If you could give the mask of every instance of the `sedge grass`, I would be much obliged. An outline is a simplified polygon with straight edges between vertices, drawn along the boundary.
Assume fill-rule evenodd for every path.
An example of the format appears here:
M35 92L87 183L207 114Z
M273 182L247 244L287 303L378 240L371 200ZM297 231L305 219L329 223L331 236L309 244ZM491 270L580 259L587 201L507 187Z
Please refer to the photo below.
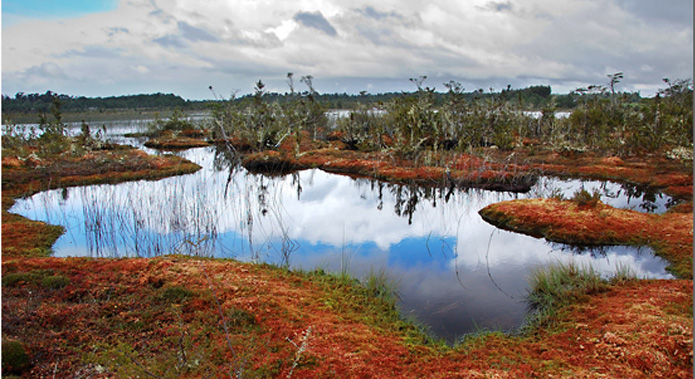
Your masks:
M533 311L528 322L529 326L542 325L550 322L556 314L557 310L561 307L578 301L587 295L601 291L608 287L608 282L604 280L599 272L589 265L581 265L574 262L565 263L560 262L535 270L530 277L530 287L527 299Z

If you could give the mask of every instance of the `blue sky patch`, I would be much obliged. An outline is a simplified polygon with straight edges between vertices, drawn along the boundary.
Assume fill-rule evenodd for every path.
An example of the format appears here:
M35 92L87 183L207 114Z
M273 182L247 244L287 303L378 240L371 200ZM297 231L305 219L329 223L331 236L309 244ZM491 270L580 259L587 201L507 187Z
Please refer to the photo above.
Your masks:
M391 246L389 253L389 264L396 265L407 268L414 267L420 265L431 265L436 264L443 269L447 268L448 262L452 260L454 256L453 249L456 245L456 237L450 237L444 238L433 236L431 238L421 237L414 237L406 238L396 244Z
M2 16L3 26L8 26L19 22L23 20L34 19L54 19L79 17L91 13L105 12L116 9L118 2L117 0L69 0L65 1L47 0L4 0L2 3Z

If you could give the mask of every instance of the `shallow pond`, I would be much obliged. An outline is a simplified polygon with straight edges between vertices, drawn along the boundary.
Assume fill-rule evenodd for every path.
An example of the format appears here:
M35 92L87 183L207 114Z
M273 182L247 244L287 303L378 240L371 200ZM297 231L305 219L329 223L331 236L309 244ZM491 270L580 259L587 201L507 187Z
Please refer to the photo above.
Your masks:
M433 333L452 342L461 335L484 328L509 330L522 325L528 311L525 299L528 276L535 267L559 261L589 264L609 276L620 265L627 265L640 277L669 278L664 261L654 257L648 249L617 247L583 250L497 229L483 221L477 212L488 204L515 198L545 197L562 193L569 198L578 188L597 189L604 195L602 200L615 206L663 212L669 199L658 194L640 194L636 190L611 183L571 181L542 178L527 195L477 190L449 190L390 184L309 170L282 177L255 175L222 159L215 147L186 150L178 154L204 166L198 173L154 181L143 181L52 190L18 201L11 211L31 218L65 226L67 231L54 246L55 256L92 256L96 257L151 256L173 253L235 258L246 261L263 261L305 269L323 268L333 272L346 271L359 279L382 272L396 283L402 313L430 327Z

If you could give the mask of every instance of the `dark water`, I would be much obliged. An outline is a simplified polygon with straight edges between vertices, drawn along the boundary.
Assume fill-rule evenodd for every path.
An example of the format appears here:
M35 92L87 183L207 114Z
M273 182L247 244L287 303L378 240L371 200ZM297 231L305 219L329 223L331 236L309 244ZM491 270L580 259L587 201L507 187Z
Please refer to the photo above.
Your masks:
M604 201L616 206L654 211L664 211L668 198L609 183L570 181L542 178L528 195L475 190L454 190L395 185L331 174L318 170L309 170L282 177L254 175L217 157L215 147L187 150L179 154L202 165L203 169L193 174L160 180L80 187L49 191L18 201L11 211L31 218L65 226L67 231L54 246L55 256L92 256L96 257L151 256L174 253L233 258L246 261L263 261L306 269L321 267L332 272L346 271L359 278L382 270L396 283L403 313L430 327L433 333L452 342L461 334L485 328L507 330L520 326L527 314L526 295L528 276L534 268L554 262L575 262L592 266L608 276L619 266L629 266L639 277L668 278L663 260L654 257L648 249L613 247L584 251L497 229L483 221L477 212L488 204L515 198L544 197L559 193L569 197L579 188L602 191Z

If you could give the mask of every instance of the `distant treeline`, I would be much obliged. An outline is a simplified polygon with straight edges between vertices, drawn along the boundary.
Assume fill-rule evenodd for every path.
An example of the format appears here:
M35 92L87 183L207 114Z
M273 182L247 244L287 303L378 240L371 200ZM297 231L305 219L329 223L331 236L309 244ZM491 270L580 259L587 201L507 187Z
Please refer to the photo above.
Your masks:
M572 92L568 94L552 94L551 86L540 85L517 89L513 89L509 87L498 92L493 90L487 91L480 89L474 91L461 93L466 101L474 101L484 99L492 99L513 102L517 105L530 110L538 110L549 107L560 109L574 109L578 104L580 95L587 97L607 97L606 93L586 93ZM345 94L313 94L316 100L329 109L357 109L361 105L375 105L380 103L384 104L409 93L395 92L371 94L364 91L360 94L355 95ZM264 94L264 99L281 103L293 100L289 93L282 94L270 92ZM449 92L435 92L429 88L423 88L432 92L434 106L441 106L447 102L449 97ZM634 102L640 102L641 96L637 93L621 93ZM243 101L254 97L253 93L235 99L238 101ZM308 91L298 95L308 96Z
M106 97L76 97L47 91L43 94L34 93L30 94L18 93L13 97L2 95L2 109L4 114L29 113L49 113L55 97L59 101L63 112L82 112L116 110L142 110L183 109L201 109L206 107L206 102L185 100L179 96L172 94L165 94L161 93Z
M77 97L48 91L42 94L36 93L27 94L20 92L13 97L2 95L2 110L4 114L26 114L49 113L55 97L60 102L61 112L97 112L121 110L154 111L179 109L185 111L209 109L211 104L224 102L228 100L186 100L177 95L160 93L105 97ZM537 110L550 106L559 109L572 109L577 106L579 95L574 92L567 94L552 94L551 87L541 85L518 89L507 88L499 92L479 90L463 93L464 98L469 101L492 98L512 102L524 108ZM401 92L371 94L363 92L359 94L314 94L314 99L328 109L356 109L362 105L375 105L388 102L405 94ZM266 101L283 103L294 99L289 93L268 92L263 95ZM447 92L432 92L434 105L443 105L447 100ZM234 103L247 101L255 95L250 94L233 99ZM625 94L638 103L641 98L638 93Z

